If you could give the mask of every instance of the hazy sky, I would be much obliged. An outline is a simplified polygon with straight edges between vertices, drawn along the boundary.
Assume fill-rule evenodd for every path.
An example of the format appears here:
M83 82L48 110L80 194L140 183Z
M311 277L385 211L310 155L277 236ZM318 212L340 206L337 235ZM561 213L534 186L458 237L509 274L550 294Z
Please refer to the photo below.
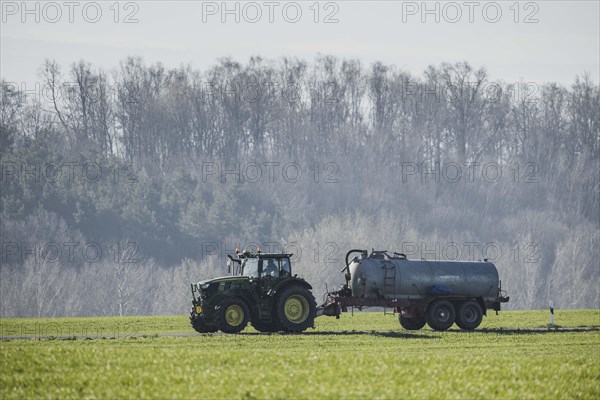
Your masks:
M140 56L148 63L161 62L168 68L190 63L196 69L205 69L221 57L229 56L244 63L252 54L274 59L285 55L311 60L319 53L359 59L366 65L378 60L418 74L431 64L466 60L476 66L486 66L492 80L556 81L569 84L576 75L588 71L596 83L600 73L600 1L466 1L448 2L364 1L295 1L222 2L180 1L154 1L116 2L112 1L34 2L2 1L0 77L11 82L26 82L27 87L38 79L36 73L46 57L54 59L64 67L81 59L108 70L117 67L119 61L130 55Z

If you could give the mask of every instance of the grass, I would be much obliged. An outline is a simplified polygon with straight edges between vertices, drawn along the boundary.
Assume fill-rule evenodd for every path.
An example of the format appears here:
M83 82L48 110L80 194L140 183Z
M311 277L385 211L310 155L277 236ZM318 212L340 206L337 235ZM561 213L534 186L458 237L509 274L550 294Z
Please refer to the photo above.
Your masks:
M324 317L318 318L316 329L300 335L273 334L269 335L257 334L250 328L238 335L197 335L190 337L158 337L158 333L193 333L185 317L149 317L49 319L0 319L0 336L42 335L40 326L54 324L56 333L70 329L71 333L55 334L51 336L88 335L108 338L65 340L47 339L0 341L0 398L295 398L566 398L600 398L600 331L528 331L529 328L545 328L548 322L548 311L511 311L486 317L482 326L488 331L462 332L456 330L440 333L427 330L412 332L403 331L394 316L370 313L343 314L340 320ZM564 327L577 326L600 327L600 310L558 310L555 315L556 324ZM116 325L125 336L114 337ZM132 332L146 337L131 337Z

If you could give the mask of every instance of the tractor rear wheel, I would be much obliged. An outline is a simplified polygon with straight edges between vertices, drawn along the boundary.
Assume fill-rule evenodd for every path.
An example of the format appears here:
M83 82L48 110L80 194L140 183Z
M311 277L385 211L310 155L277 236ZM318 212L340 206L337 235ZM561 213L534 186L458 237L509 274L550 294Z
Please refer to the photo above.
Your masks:
M311 292L305 288L300 286L293 286L284 290L278 297L276 308L276 314L281 324L286 331L293 332L301 332L314 325L314 320L316 316L316 302Z
M216 309L215 323L218 329L226 333L238 333L244 329L247 325L249 320L249 312L248 308L244 302L235 298L233 299L226 299L220 303L217 310Z
M190 314L190 322L192 326L197 332L202 333L213 333L218 330L215 326L207 324L202 316L196 314L192 307Z

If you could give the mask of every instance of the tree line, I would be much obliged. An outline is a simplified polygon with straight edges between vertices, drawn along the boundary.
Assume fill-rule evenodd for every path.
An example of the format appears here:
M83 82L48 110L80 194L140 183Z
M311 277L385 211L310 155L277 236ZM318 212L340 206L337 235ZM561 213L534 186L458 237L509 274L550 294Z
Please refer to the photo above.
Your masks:
M40 68L40 80L35 91L3 78L0 114L2 285L36 287L36 268L55 268L68 293L83 293L98 266L136 271L132 276L162 276L139 283L147 290L126 292L147 306L124 312L153 313L160 309L147 304L174 304L160 312L179 312L168 293L187 290L187 283L165 278L183 265L200 268L211 260L210 275L227 273L216 266L226 250L249 243L286 243L302 252L295 270L315 282L319 292L342 281L333 264L342 262L344 249L368 247L398 249L426 258L495 258L506 288L511 292L511 308L545 307L550 298L566 307L599 307L598 252L600 237L599 171L600 165L600 88L587 74L575 77L572 84L491 81L486 68L476 68L466 62L439 64L416 74L382 63L363 66L360 61L321 56L310 62L292 58L268 60L253 56L246 64L223 58L203 72L187 66L171 69L130 57L108 72L80 60L65 69L49 59ZM18 294L2 286L2 315L23 315L31 308L16 308ZM57 294L53 315L97 314L83 305L71 306ZM159 281L175 285L162 296L150 295ZM106 287L117 288L125 279L106 272ZM108 308L112 314L124 313L122 305Z

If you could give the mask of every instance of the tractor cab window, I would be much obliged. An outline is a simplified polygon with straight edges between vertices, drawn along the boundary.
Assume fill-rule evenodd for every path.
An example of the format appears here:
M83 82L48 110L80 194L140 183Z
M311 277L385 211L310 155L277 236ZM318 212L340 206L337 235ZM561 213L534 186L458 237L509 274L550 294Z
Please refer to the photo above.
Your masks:
M278 277L279 275L279 264L277 259L269 258L265 258L263 259L262 260L262 270L261 277Z
M242 266L243 270L242 275L245 276L254 277L258 277L258 259L254 258L245 259Z
M291 276L291 273L290 262L288 258L285 258L281 260L281 277Z

